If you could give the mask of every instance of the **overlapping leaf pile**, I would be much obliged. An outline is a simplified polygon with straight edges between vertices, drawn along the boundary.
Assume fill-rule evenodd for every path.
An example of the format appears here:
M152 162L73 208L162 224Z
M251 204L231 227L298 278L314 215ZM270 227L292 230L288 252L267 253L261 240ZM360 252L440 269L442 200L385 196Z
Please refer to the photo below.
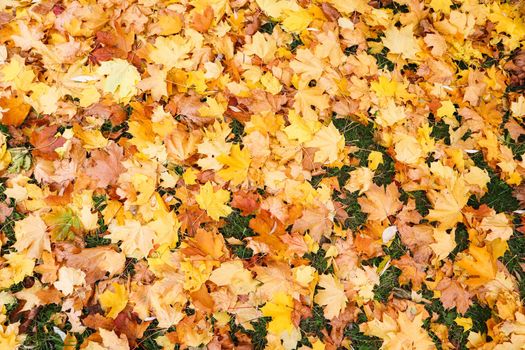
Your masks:
M255 349L378 349L518 349L525 344L525 287L522 206L525 201L524 115L525 55L525 10L521 1L435 0L260 0L12 1L0 1L0 152L1 188L0 349L181 349L192 347Z

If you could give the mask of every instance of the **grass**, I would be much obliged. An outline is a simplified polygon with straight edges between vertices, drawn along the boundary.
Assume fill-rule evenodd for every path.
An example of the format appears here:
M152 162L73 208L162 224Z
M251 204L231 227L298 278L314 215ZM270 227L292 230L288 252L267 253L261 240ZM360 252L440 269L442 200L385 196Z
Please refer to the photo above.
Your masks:
M39 350L59 350L63 349L63 343L62 339L56 331L55 333L54 328L58 326L52 321L53 316L61 311L61 306L56 304L50 304L40 308L35 318L30 323L27 333L28 335L24 343L24 347ZM61 330L65 332L68 330Z

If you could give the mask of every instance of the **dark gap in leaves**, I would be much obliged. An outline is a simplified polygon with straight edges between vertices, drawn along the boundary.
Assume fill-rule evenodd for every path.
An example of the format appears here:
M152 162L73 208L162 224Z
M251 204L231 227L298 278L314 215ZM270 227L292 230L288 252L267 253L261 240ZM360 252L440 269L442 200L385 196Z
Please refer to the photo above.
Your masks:
M366 214L362 212L361 208L357 200L358 196L359 196L357 191L352 193L344 190L344 194L337 196L337 193L333 199L342 204L343 208L348 215L348 217L343 225L345 229L348 228L355 230L362 226L366 222L367 216Z
M254 231L249 227L249 223L253 216L254 215L246 216L242 216L239 211L235 208L225 220L225 225L218 230L225 238L230 238L232 237L242 241L244 238L254 236L256 235Z
M390 266L380 277L380 281L379 285L374 286L373 293L374 291L374 296L375 300L382 302L386 302L388 299L392 291L395 287L399 287L398 279L401 274L401 270L394 266Z
M353 55L356 54L359 46L357 45L351 45L353 46L346 47L344 50L344 54L347 56Z
M274 29L277 24L277 22L269 21L260 26L258 30L260 32L265 33L272 34Z
M466 227L463 223L459 223L456 227L455 234L455 238L456 246L453 251L449 254L450 259L453 261L459 252L461 252L467 249L469 245L469 236Z
M228 142L237 143L241 143L242 141L242 137L244 134L244 126L241 122L236 119L233 119L229 125L230 129L232 130L232 134L234 137L227 140Z
M348 324L344 329L344 333L345 338L349 338L351 342L352 348L362 350L375 350L380 349L383 343L383 340L377 337L373 336L368 336L361 332L359 326L360 324L368 321L365 314L363 312L358 315L357 322Z
M495 176L493 176L488 184L488 192L480 199L479 204L485 204L494 209L497 213L502 212L511 212L519 208L519 203L517 199L512 195L513 190L508 184L499 178Z
M291 52L295 52L298 46L304 45L304 44L298 34L293 34L293 40L290 44L290 50Z
M326 251L324 249L320 248L317 252L309 252L304 255L304 258L309 260L310 261L310 265L315 268L318 272L319 274L334 273L333 267L331 264L329 267L328 261L325 256L326 255Z
M327 331L331 331L331 326L328 320L324 316L324 311L322 307L314 303L312 310L312 316L302 319L299 326L301 330L309 335L314 335L321 339L324 337L322 331L326 329Z
M402 256L407 252L407 248L401 241L400 237L397 234L389 246L383 245L383 251L393 259L398 259Z

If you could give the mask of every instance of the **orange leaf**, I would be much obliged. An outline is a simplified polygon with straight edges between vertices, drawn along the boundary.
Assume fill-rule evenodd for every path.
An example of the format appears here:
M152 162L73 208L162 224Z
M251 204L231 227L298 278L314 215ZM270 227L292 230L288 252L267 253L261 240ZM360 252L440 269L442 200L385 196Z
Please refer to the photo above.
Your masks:
M211 6L208 5L202 14L198 13L194 13L191 26L196 30L202 33L207 32L211 25L213 20L214 12Z
M21 96L14 96L10 98L4 97L0 98L0 105L1 109L6 110L3 114L1 121L2 124L7 125L14 126L18 126L22 124L27 116L30 110L30 105L26 104Z

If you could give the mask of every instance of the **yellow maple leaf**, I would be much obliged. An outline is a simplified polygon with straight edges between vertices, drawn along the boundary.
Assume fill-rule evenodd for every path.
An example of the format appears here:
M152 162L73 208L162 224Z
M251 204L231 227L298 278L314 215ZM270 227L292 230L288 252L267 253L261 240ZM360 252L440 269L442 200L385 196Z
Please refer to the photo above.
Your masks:
M407 312L399 312L397 320L385 313L383 315L383 320L374 319L360 325L360 330L365 334L380 337L384 342L381 349L398 350L403 350L407 349L418 350L428 350L435 349L435 345L430 337L423 327L423 314L419 312L412 320Z
M148 256L149 252L153 247L153 243L155 236L153 229L150 227L141 225L139 221L130 219L126 219L124 225L120 225L116 222L112 222L107 229L111 233L105 237L109 238L114 243L122 242L121 247L122 251L129 257L140 259Z
M284 29L289 32L295 33L299 33L306 29L310 23L313 19L313 17L308 10L302 9L298 11L292 11L288 12L285 18L282 23Z
M323 72L324 68L322 61L317 57L311 51L307 49L298 49L294 60L289 63L291 69L297 74L302 75L305 80L313 79L318 80L321 76Z
M286 10L290 10L297 11L302 8L295 2L290 1L286 0L255 0L260 9L264 12L269 16L276 19L282 18L281 17Z
M8 325L4 325L0 326L0 349L18 349L20 346L24 339L18 332L18 328L19 322L16 323L12 323Z
M448 124L454 126L458 126L458 122L453 114L457 111L453 103L449 100L446 101L442 101L441 104L440 108L438 108L437 112L437 116L441 118Z
M82 271L78 269L64 266L59 269L58 274L58 280L53 283L53 286L62 292L65 296L72 294L74 290L74 286L84 285L86 282L85 280L86 274Z
M436 194L435 198L434 208L430 210L426 218L430 221L436 221L440 223L440 227L445 229L453 227L457 222L461 222L463 219L462 210L468 200L467 192L457 191L452 191L445 189Z
M395 137L395 158L399 161L408 164L417 164L420 159L423 155L423 150L422 150L418 141L415 137L405 134L396 134Z
M276 77L274 76L269 72L267 72L262 76L260 80L262 85L265 87L265 90L274 95L276 95L280 93L282 89L282 85Z
M384 46L390 50L390 53L399 54L402 58L409 59L416 59L416 55L420 50L419 44L414 36L413 27L411 24L400 29L394 26L390 26L385 32L385 36L382 40Z
M212 183L208 181L205 185L201 186L199 194L196 195L195 198L200 208L206 211L209 216L213 219L217 221L220 217L224 217L229 215L232 210L229 206L225 204L230 200L230 195L229 191L221 189L214 191Z
M27 276L31 275L35 266L35 260L31 258L24 254L18 253L11 253L4 256L5 260L4 265L0 271L0 288L2 289L7 288L13 284L21 282Z
M433 228L433 236L435 243L430 244L431 249L433 250L439 260L445 259L456 246L455 235L455 228L449 235L444 229L439 229Z
M228 286L233 293L237 295L243 295L254 291L256 287L257 283L252 277L251 273L252 272L244 268L243 263L239 260L223 262L220 267L214 270L211 274L209 280L220 286Z
M330 320L338 316L343 309L345 308L348 301L343 287L339 281L335 279L333 275L329 274L327 275L320 275L318 286L324 288L317 291L314 301L320 305L325 306L324 311L324 316Z
M180 32L182 28L182 22L179 16L175 16L164 15L160 16L159 16L157 25L159 26L161 30L159 34L164 36L167 35L171 35L176 34Z
M511 223L505 214L506 213L499 213L494 215L488 216L483 218L479 227L479 228L488 233L486 238L489 242L497 239L501 239L502 241L506 241L512 236L513 230Z
M279 292L274 294L271 300L266 303L261 309L263 315L272 318L268 325L268 331L273 334L280 334L284 331L291 331L293 328L292 320L291 317L293 309L293 301L292 297L284 292Z
M256 55L262 59L266 63L274 59L274 54L277 49L277 45L276 40L269 36L266 36L262 33L258 31L251 38L251 42L244 45L245 50L243 51L248 55Z
M20 252L24 252L29 258L40 258L44 250L50 252L51 250L49 235L46 231L47 227L44 221L41 219L39 215L33 213L22 220L16 221L14 229L15 233L16 241L13 246Z
M248 174L248 170L251 162L250 153L247 147L245 147L241 150L239 145L236 144L231 147L230 155L222 154L217 157L217 160L222 164L228 167L222 169L218 171L218 175L222 178L227 181L231 181L231 184L238 185L242 183L246 178Z
M164 37L160 36L156 38L154 45L149 54L151 61L163 65L165 69L169 70L173 68L179 68L184 69L189 68L192 64L188 57L188 55L194 47L192 40L191 40L180 35L170 35L172 36Z
M318 149L315 153L314 158L314 162L327 163L332 163L338 160L340 153L344 148L345 140L333 123L328 124L330 125L322 127L314 136L313 139L305 144L308 147L314 147Z
M376 220L380 221L388 218L388 216L396 214L402 207L402 203L399 199L399 192L395 184L391 183L385 188L379 186L375 184L371 184L366 194L366 198L362 197L358 198L358 202L361 207L362 211L368 214L368 220Z
M451 10L451 6L453 5L452 0L433 0L430 2L430 6L433 10L442 12L445 14L449 14Z
M106 316L114 319L126 306L128 302L128 292L125 286L117 283L114 283L111 285L114 291L111 291L108 287L99 297L99 301L103 309L107 313Z
M473 320L470 318L460 317L456 317L454 321L456 324L462 327L463 327L464 331L465 332L469 330L473 327Z
M92 130L86 129L82 127L78 124L74 124L73 129L75 136L82 141L82 145L85 149L89 150L106 147L108 144L108 140L102 134L100 130Z
M97 71L97 75L105 76L103 83L103 89L104 93L109 93L113 94L116 100L123 103L128 103L133 96L137 93L137 83L142 79L136 67L132 66L128 61L121 59L114 59L112 60L102 62Z
M383 153L376 151L372 151L369 153L368 160L368 168L373 171L377 169L377 167L381 164L383 164Z
M377 116L376 121L379 125L387 127L387 126L391 126L400 121L404 120L406 117L405 108L402 106L397 106L393 99L389 99L389 100L385 108L380 109Z
M482 247L478 247L472 244L468 248L468 255L466 255L454 264L459 267L467 273L468 277L466 281L467 284L475 288L480 286L495 279L497 271L496 260L488 246Z
M291 109L289 112L288 119L291 124L283 129L288 138L292 140L296 140L302 143L306 142L311 140L315 132L319 130L322 125L317 119L309 118L305 118L301 117L298 113Z

